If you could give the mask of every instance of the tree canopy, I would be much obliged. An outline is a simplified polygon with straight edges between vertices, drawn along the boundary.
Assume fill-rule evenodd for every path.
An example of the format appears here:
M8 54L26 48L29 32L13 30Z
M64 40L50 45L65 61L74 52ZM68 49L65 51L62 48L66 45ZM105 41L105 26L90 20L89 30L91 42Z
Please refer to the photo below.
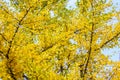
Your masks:
M112 3L112 0L76 0L76 7L72 9L67 7L69 0L10 0L6 1L4 0L0 0L0 78L3 80L120 80L120 65L119 61L115 62L109 59L109 57L103 54L101 50L106 49L110 49L116 46L120 47L120 10L116 11ZM118 21L113 22L115 18Z

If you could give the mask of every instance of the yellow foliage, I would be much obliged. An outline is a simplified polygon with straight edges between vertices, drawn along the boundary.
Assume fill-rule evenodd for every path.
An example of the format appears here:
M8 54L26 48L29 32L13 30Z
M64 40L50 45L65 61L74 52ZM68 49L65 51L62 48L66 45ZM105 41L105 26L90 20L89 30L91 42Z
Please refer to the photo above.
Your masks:
M106 0L76 0L76 6L73 10L66 7L70 0L11 0L7 2L2 0L0 0L0 73L0 79L5 80L22 80L26 77L26 80L107 80L105 79L120 80L120 63L112 61L100 51L107 48L112 48L119 45L120 25L119 18L120 20L119 11L115 11L112 4L111 5L111 0L106 1ZM117 19L117 23L112 23L114 18ZM107 13L106 9L111 8Z

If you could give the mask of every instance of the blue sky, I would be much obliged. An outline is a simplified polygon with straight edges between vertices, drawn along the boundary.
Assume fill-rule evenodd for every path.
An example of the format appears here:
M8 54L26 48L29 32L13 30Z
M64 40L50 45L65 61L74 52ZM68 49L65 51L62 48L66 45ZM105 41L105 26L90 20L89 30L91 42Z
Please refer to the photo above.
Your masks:
M120 10L120 0L111 0L113 1L113 5L116 6L116 10Z

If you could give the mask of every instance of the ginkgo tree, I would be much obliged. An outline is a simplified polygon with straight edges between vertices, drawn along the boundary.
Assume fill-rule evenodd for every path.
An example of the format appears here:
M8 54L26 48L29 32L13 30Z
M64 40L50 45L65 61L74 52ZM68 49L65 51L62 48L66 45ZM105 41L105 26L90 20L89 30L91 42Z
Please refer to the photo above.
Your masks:
M76 0L76 6L73 10L66 7L68 5L69 0L7 0L9 1L0 0L0 78L3 80L61 80L120 80L120 73L119 69L120 63L111 61L108 56L104 55L101 50L107 48L109 49L119 45L120 29L120 22L119 24L120 18L119 11L116 11L114 6L112 4L112 0ZM112 23L114 17L118 22Z

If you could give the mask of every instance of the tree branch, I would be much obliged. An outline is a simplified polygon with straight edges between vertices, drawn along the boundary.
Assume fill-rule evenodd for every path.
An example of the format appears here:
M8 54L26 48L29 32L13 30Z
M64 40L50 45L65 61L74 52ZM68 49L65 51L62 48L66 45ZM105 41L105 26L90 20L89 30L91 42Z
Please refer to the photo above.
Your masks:
M3 53L1 50L0 53Z
M0 34L5 41L10 42L3 36L4 35L0 33Z
M94 22L92 22L92 27L91 34L90 43L90 47L88 53L88 57L87 62L86 62L84 71L83 78L84 79L85 74L86 76L88 66L90 59L92 51L93 36L94 32L93 33L94 29ZM91 2L92 11L94 11L94 7L93 3ZM94 12L92 14L94 20ZM92 19L92 21L93 21L93 20Z
M110 39L103 43L99 48L95 49L95 51L100 50L102 48L111 41L113 40L120 35L120 32L118 33Z
M90 48L88 52L88 57L85 67L84 73L83 78L87 72L87 70L90 58L91 57L92 47L93 36L93 32L92 30L91 35L90 46ZM93 23L92 29L93 30L94 24Z
M117 67L115 70L111 75L108 80L111 80L114 75L115 75L115 71L117 71Z
M22 22L27 15L30 10L30 7L26 12L25 14L18 23L18 25L13 36L11 41L10 41L8 50L6 56L6 57L8 60L8 64L12 62L9 62L9 58L10 60L9 56L12 45L14 39L17 33ZM7 66L7 67L9 71L9 73L11 77L13 80L17 80L15 77L15 76L11 67L9 66Z
M2 6L2 8L5 12L11 16L12 16L15 20L20 21L16 18L11 14L4 8Z
M0 51L0 56L5 57L5 56L4 52Z

